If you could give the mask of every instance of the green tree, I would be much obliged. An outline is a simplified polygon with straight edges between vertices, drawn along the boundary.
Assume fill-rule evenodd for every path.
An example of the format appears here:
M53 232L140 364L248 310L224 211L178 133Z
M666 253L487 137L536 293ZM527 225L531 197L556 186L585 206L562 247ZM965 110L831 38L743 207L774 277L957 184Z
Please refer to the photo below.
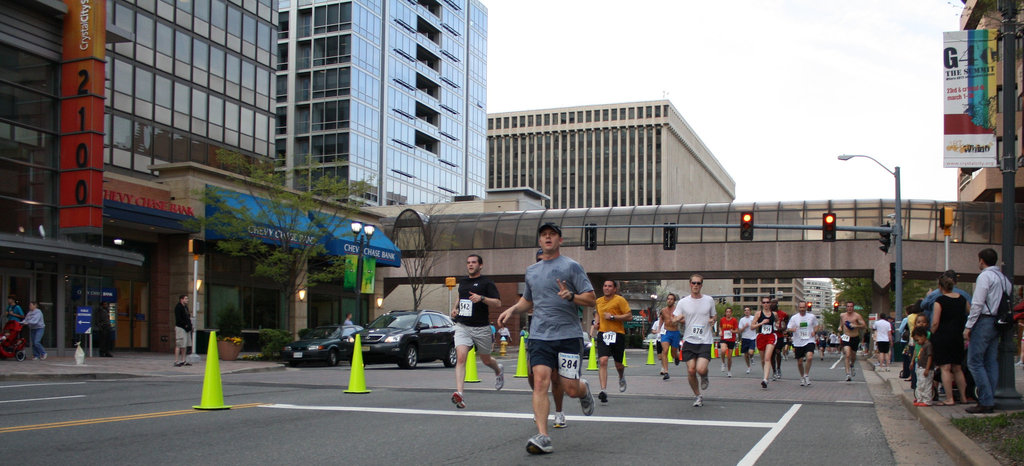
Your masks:
M868 314L872 312L872 299L874 291L874 286L870 278L842 278L832 280L839 292L837 298L840 308L840 312L844 311L845 301L851 301L863 308L864 312L860 312L866 319ZM929 289L936 286L934 282L923 280L903 280L903 302L900 308L900 314L904 315L907 306L924 297ZM890 305L894 304L895 294L890 291L889 296Z
M345 227L347 218L357 213L362 205L362 196L372 188L368 182L350 182L312 170L309 165L289 170L280 169L275 163L252 158L223 149L215 153L220 166L236 175L233 179L240 190L234 191L209 186L197 193L208 207L209 215L186 222L186 226L213 232L220 238L216 242L217 250L230 255L250 258L254 265L253 275L273 281L286 298L294 296L300 288L336 280L345 273L345 261L335 256L326 255L325 240L352 235ZM289 189L289 179L298 179L305 190ZM289 316L294 315L294 301L287 298ZM243 201L245 193L252 199Z

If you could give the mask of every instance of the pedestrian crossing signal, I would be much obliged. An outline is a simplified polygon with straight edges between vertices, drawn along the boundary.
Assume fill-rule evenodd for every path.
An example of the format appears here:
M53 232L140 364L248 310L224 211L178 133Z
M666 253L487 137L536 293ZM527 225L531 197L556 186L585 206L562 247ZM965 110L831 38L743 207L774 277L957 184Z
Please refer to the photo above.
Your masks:
M586 225L584 229L584 244L585 250L597 250L597 231L596 224L591 224Z
M672 224L667 224L672 226L668 226L664 227L663 238L663 250L675 250L677 241L677 228Z

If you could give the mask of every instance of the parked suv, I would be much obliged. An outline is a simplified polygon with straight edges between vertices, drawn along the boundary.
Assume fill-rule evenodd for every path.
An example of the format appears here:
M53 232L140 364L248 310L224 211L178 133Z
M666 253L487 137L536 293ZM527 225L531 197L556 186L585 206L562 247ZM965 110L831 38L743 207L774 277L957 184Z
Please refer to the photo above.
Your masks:
M454 342L454 325L448 316L436 311L428 310L415 311L392 311L377 318L360 332L361 346L364 364L393 362L406 369L415 368L419 362L441 360L447 368L456 365L456 352Z

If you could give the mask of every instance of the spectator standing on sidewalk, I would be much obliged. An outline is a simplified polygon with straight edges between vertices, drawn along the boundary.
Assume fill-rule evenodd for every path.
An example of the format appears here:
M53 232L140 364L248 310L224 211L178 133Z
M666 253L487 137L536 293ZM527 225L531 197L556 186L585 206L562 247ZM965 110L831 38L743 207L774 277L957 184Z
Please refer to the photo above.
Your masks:
M916 363L917 384L915 390L914 406L931 406L933 402L932 373L933 366L932 351L932 344L928 339L928 332L922 327L915 327L912 332L913 339L917 344L914 358Z
M179 301L174 310L175 322L175 367L188 366L192 366L186 359L186 353L187 349L192 343L191 338L192 324L190 315L187 306L189 302L188 295L183 294L179 296Z
M29 305L29 311L23 322L30 330L30 340L32 345L34 360L46 360L47 354L41 342L45 327L43 315L36 302L30 300Z
M978 276L969 315L963 335L968 342L968 367L974 378L978 393L978 404L965 410L970 413L975 414L990 413L994 411L994 391L998 378L997 348L999 339L996 327L996 316L1003 293L1012 294L1012 285L996 264L998 256L994 249L986 248L978 253L978 266L981 271Z
M8 320L13 320L17 322L21 322L25 316L25 312L17 302L16 295L10 294L8 297L8 305L6 309L6 316Z
M112 327L110 323L109 303L104 302L98 307L93 308L92 319L92 332L95 344L98 348L100 357L112 357L111 351L112 335Z

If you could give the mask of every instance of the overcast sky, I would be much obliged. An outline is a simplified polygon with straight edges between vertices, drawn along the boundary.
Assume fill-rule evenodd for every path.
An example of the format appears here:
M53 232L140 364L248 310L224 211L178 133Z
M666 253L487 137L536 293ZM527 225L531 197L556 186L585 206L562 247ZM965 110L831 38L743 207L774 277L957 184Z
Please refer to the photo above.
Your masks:
M482 0L488 9L488 113L653 100L667 97L736 182L736 201L765 201L894 198L894 178L868 159L837 161L838 154L869 154L890 168L901 166L903 199L956 200L956 170L942 168L942 32L958 30L962 3L958 0L578 0Z

